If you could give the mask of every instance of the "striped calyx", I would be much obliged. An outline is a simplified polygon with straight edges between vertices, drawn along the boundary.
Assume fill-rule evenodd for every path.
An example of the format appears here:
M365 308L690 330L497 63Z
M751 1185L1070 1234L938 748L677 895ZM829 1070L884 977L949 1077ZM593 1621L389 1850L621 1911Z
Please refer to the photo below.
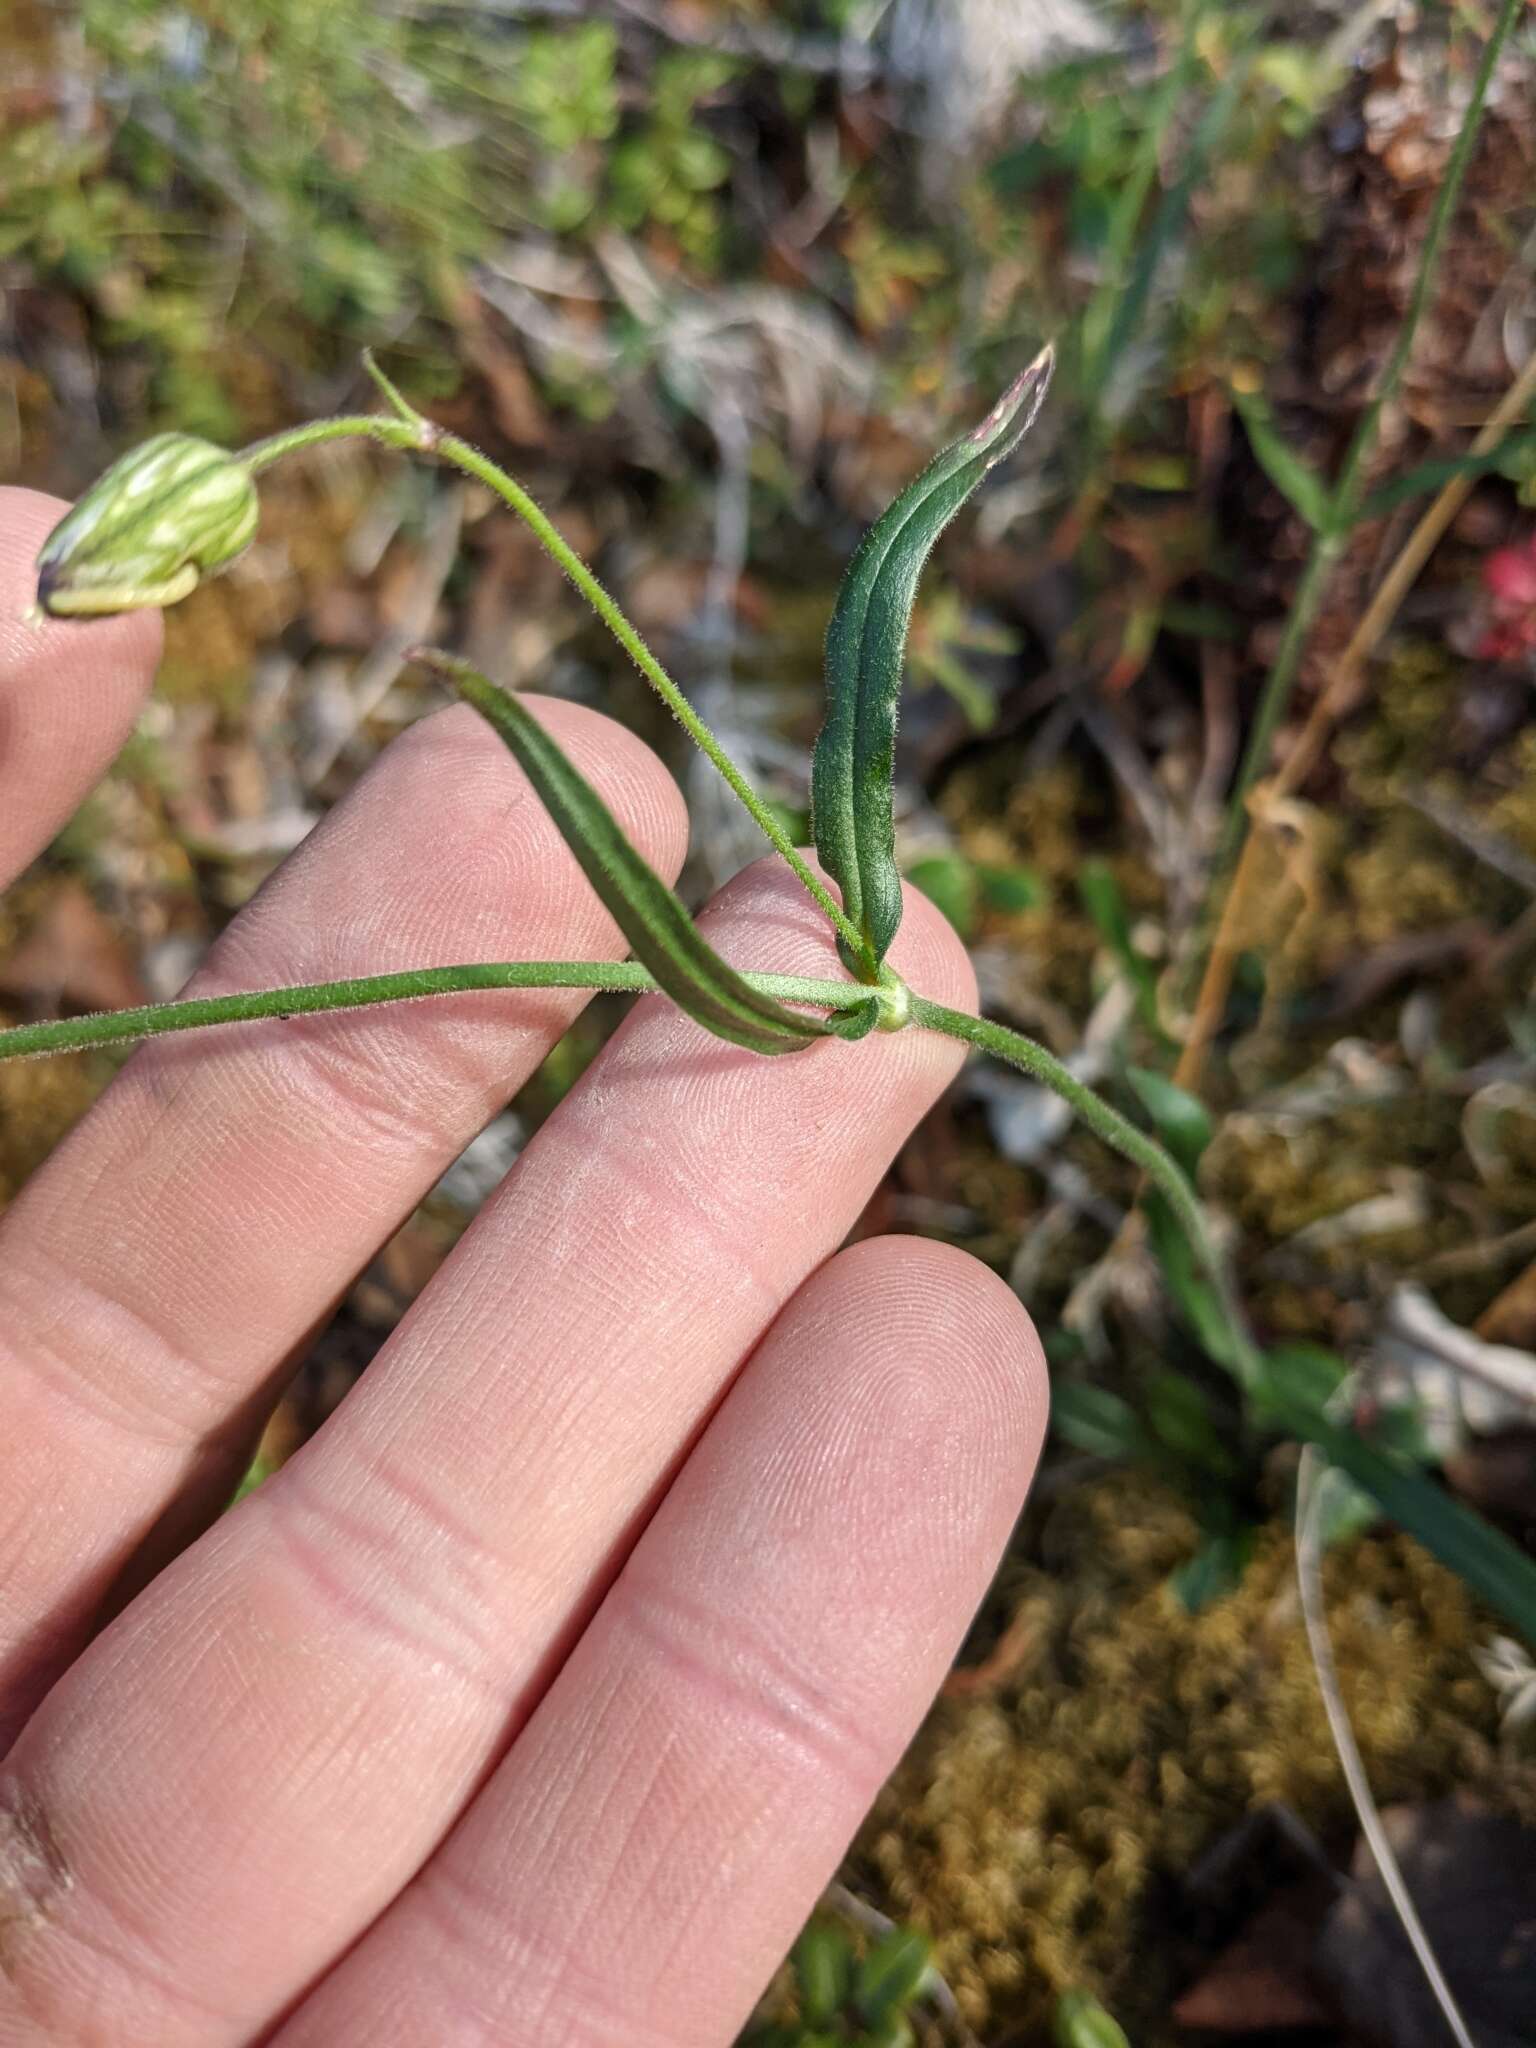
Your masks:
M191 592L204 575L224 566L246 547L256 531L259 504L252 474L240 458L208 441L168 432L151 438L107 469L51 532L37 559L38 606L57 616L94 615L172 605Z

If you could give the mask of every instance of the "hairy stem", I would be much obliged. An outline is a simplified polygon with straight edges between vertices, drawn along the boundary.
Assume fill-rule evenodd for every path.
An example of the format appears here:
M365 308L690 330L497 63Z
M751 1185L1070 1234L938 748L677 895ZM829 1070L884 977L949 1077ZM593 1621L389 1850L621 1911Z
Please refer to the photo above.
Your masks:
M480 990L571 988L637 993L656 991L655 979L636 962L556 961L475 964L415 970L285 988L183 1000L0 1030L0 1061L101 1047L175 1032L346 1010ZM833 1011L854 1008L869 1000L869 990L860 983L749 973L743 978L764 994Z
M1037 1042L996 1023L913 996L911 1006L912 1023L959 1039L1016 1067L1057 1094L1098 1137L1142 1170L1167 1201L1213 1288L1230 1332L1235 1375L1249 1392L1256 1391L1265 1375L1261 1356L1248 1333L1199 1199L1188 1180L1167 1151L1074 1075L1064 1063Z
M366 438L393 448L433 455L480 481L522 519L730 787L843 939L862 954L864 941L821 880L812 872L768 806L700 717L619 606L528 493L513 478L474 446L423 418L351 415L309 423L275 434L243 450L243 458L255 471L307 447L342 438Z

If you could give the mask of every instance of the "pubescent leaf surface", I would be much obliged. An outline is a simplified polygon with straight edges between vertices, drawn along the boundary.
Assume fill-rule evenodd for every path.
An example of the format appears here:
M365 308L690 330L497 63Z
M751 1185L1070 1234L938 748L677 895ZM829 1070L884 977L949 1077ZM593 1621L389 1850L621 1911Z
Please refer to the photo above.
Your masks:
M899 927L902 909L901 879L895 861L893 800L894 750L906 642L917 582L935 541L991 467L1011 452L1036 417L1050 378L1054 358L1048 348L1015 380L980 426L945 450L901 493L862 541L843 579L827 637L826 660L828 709L813 759L813 827L818 856L841 889L845 911L864 937L866 956L846 962L860 977L872 980Z
M751 987L705 940L682 901L627 838L601 798L551 736L516 698L461 662L432 652L425 657L494 728L518 761L595 890L641 962L676 1005L718 1037L761 1054L792 1053L831 1033L823 1020L793 1010Z

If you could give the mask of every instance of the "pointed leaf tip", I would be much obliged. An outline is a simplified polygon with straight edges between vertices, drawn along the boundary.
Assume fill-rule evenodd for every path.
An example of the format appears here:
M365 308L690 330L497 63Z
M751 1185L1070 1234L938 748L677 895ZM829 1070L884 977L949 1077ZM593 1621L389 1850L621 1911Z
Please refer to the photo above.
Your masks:
M1054 367L1054 351L1048 346L1017 376L980 424L942 452L895 500L863 540L842 580L826 646L827 714L813 758L813 824L818 857L842 890L844 908L865 944L857 959L845 949L846 964L863 979L873 980L898 928L902 912L901 878L895 862L893 796L895 738L907 637L918 578L939 535L988 472L1014 448L1038 416Z
M1054 344L1047 344L1036 357L1008 386L984 420L964 439L980 449L991 451L1011 426L1016 428L1016 437L1021 437L1033 423L1048 391L1055 364ZM994 462L1011 447L1011 443L991 454ZM1021 411L1027 412L1025 418L1017 418Z

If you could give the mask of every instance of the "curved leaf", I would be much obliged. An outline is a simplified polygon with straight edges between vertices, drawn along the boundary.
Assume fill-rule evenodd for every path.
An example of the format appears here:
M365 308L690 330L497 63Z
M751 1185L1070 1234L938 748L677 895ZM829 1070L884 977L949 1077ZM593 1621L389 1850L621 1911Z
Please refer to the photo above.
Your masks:
M797 1051L829 1032L823 1020L797 1012L752 988L704 939L681 900L632 845L596 792L549 734L518 700L464 663L433 650L417 650L420 659L447 677L461 696L487 720L515 756L599 896L639 959L677 1006L718 1037L763 1055Z
M1114 1393L1090 1383L1053 1377L1050 1389L1050 1420L1053 1431L1072 1447L1096 1458L1146 1457L1154 1450L1147 1433L1130 1405Z
M1126 2035L1098 2000L1084 1990L1068 1990L1059 1995L1052 2021L1053 2038L1060 2048L1129 2048Z
M798 1988L802 2019L816 2026L838 2020L852 1984L853 1956L848 1942L840 1929L824 1921L813 1921L803 1930L791 1954Z
M1213 1137L1213 1125L1208 1111L1200 1100L1156 1071L1133 1065L1127 1068L1127 1078L1147 1111L1156 1133L1192 1182L1196 1179L1200 1160Z
M872 979L899 926L902 908L901 879L895 863L892 795L895 737L905 647L917 580L935 541L991 467L1012 450L1035 419L1050 380L1054 357L1048 348L1016 379L981 425L940 454L891 505L861 543L844 577L828 633L826 656L828 708L813 760L813 827L818 856L841 888L845 912L864 937L865 956L847 963L865 979Z
M1269 478L1314 531L1325 531L1332 511L1331 496L1327 482L1291 447L1277 424L1262 393L1232 389L1233 403L1243 422L1252 451Z
M1361 521L1381 516L1413 498L1438 490L1448 482L1498 471L1518 475L1519 466L1536 456L1536 432L1519 428L1504 436L1495 446L1484 450L1472 449L1461 455L1428 461L1380 487L1367 498L1361 508Z
M931 1948L927 1938L915 1930L897 1927L886 1933L859 1964L854 1986L854 2003L860 2020L873 2024L882 2023L914 1999L928 1976Z

